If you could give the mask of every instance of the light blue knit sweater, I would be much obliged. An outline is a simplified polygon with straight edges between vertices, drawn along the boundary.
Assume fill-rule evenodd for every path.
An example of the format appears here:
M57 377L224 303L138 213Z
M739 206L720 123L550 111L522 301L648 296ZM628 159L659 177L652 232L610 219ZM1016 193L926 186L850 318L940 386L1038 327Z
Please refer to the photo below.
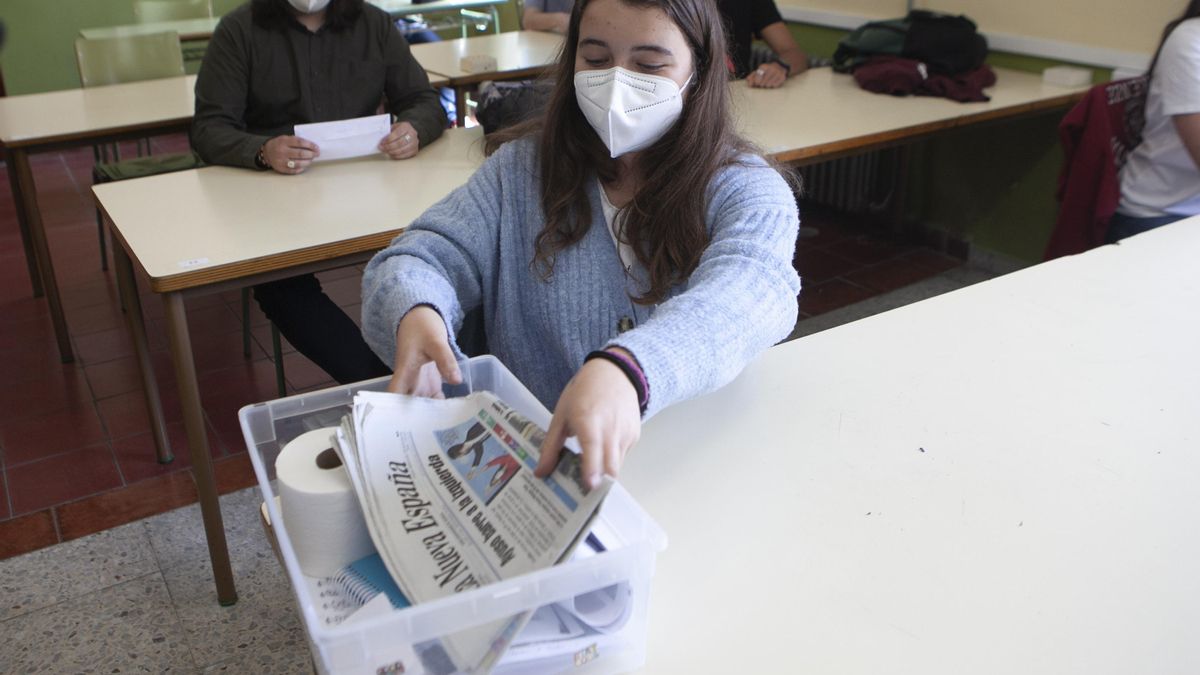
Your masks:
M489 348L550 410L588 352L614 344L629 350L642 366L650 388L649 415L676 402L714 390L732 380L752 358L790 333L795 321L800 283L792 262L799 221L794 199L785 181L758 158L720 171L708 188L707 221L712 240L691 278L658 306L640 306L630 301L647 275L637 263L627 276L605 223L596 180L589 187L593 225L580 242L557 254L553 277L545 282L530 268L535 238L543 226L536 142L526 139L507 143L484 163L468 182L429 209L368 264L363 282L363 329L367 341L385 363L394 363L396 328L404 314L418 304L431 304L446 320L453 337L466 311L482 305ZM636 326L618 336L618 323L625 316Z

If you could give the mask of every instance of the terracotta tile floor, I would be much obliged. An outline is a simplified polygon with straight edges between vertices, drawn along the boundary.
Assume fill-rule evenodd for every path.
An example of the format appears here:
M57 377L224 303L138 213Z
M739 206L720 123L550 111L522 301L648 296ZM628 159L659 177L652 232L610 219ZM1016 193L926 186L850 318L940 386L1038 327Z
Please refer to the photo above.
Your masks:
M66 365L59 361L46 301L32 298L5 164L0 163L0 264L0 370L0 560L187 505L197 500L168 356L160 299L142 289L150 344L176 458L170 465L156 462L132 347L119 306L112 272L101 272L90 188L91 150L33 156L34 172L77 361ZM224 494L253 484L253 477L235 413L243 405L276 396L269 327L256 306L251 311L252 353L242 356L240 293L228 292L189 300L188 309L202 396L219 489ZM843 216L806 208L805 224L818 230L815 236L800 239L795 260L805 279L800 305L802 319L850 304L939 273L959 264L957 260L879 236ZM331 387L333 381L285 342L283 346L289 392ZM352 268L321 274L322 283L352 316L357 316L360 270ZM180 151L187 145L183 135L155 139L156 151Z

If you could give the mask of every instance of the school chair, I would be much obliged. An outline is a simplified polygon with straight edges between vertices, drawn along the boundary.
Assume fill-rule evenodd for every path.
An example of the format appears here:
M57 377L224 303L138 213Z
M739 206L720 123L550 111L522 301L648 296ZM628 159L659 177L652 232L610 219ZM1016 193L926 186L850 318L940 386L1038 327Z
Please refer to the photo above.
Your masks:
M191 19L210 18L214 16L211 0L133 0L133 11L136 23L148 23L174 21ZM183 47L183 57L185 62L193 62L202 59L205 49L205 44L197 47Z
M208 18L214 16L211 0L133 0L133 9L135 20L139 23L161 22L199 18Z
M1119 172L1130 152L1140 141L1145 118L1145 104L1149 83L1146 76L1095 85L1063 119L1059 126L1059 134L1064 153L1064 163L1058 179L1057 199L1060 205L1054 228L1044 253L1045 260L1083 252L1106 243L1108 225L1120 200Z
M185 74L178 35L172 31L145 35L91 40L80 38L75 41L75 54L81 84L84 88L180 76ZM106 182L162 172L155 170L156 162L144 162L136 166L113 169L109 167L109 146L93 147L96 163L93 169L93 182ZM102 220L97 210L97 223L100 246L102 269L107 270L107 249ZM136 140L139 157L145 141L146 154L150 152L149 138ZM114 163L120 163L119 144L113 143L112 148ZM174 167L184 161L178 157L163 161ZM104 177L111 170L112 177ZM135 169L141 173L134 174Z

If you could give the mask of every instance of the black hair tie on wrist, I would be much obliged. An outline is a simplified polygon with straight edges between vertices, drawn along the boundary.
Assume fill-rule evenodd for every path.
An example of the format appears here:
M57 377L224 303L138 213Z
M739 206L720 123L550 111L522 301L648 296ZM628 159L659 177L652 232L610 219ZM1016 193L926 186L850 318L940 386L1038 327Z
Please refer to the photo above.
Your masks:
M588 353L584 359L585 363L594 359L601 359L615 365L623 372L634 388L638 399L639 412L644 416L648 405L648 397L646 389L643 383L643 375L634 371L630 363L619 356L604 350L599 350Z

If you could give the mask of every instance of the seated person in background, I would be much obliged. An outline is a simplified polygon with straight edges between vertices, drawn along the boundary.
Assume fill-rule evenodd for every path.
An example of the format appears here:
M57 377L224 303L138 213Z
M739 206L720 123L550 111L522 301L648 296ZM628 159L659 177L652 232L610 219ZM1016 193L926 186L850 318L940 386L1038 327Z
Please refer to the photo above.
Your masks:
M575 0L526 0L524 7L522 19L522 25L524 29L566 34L568 24Z
M723 26L712 0L580 0L572 14L549 105L538 118L488 137L490 157L468 182L421 216L370 263L364 276L364 335L380 357L394 364L391 391L436 396L442 381L459 382L458 345L450 339L466 311L481 307L491 350L555 414L542 444L538 475L549 475L566 437L577 437L583 451L583 480L594 486L603 471L615 477L626 453L640 436L641 417L727 384L759 353L788 335L796 319L799 281L792 263L798 227L797 205L787 181L737 135L731 121Z
M1200 0L1192 0L1183 16L1168 25L1150 70L1150 82L1145 112L1146 118L1141 141L1130 154L1120 173L1121 196L1117 211L1110 222L1107 240L1111 242L1190 216L1200 214L1200 68Z
M808 63L807 55L798 47L783 20L773 0L717 0L717 5L726 23L733 74L736 79L745 78L751 87L774 88L782 86L788 77L794 76L806 71ZM775 57L755 66L751 55L754 36L763 39L774 53Z
M222 17L207 48L196 85L196 109L191 134L192 147L208 163L295 174L305 171L321 149L292 133L295 124L338 120L376 114L383 99L395 122L379 149L393 159L408 159L441 134L447 121L436 93L387 13L359 0L253 0ZM294 347L342 384L382 375L390 372L367 347L356 324L322 291L319 281L311 274L258 285L254 294L265 314Z

